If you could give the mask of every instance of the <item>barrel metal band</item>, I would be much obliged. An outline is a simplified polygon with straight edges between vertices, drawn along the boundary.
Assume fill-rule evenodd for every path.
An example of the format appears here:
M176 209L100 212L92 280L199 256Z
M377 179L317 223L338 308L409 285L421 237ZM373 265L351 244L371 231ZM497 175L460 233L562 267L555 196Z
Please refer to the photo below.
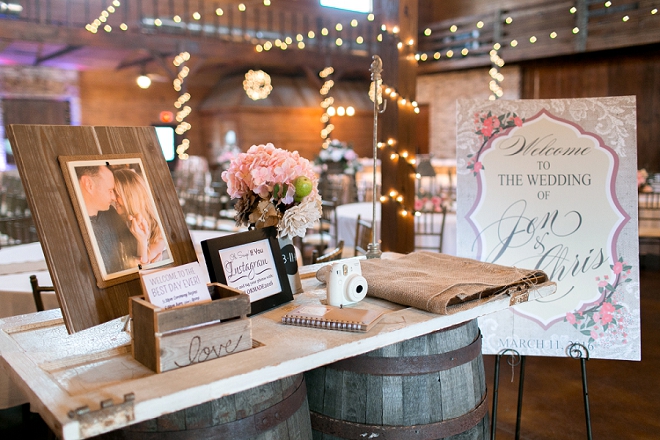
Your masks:
M327 434L348 439L377 438L381 440L415 440L444 438L466 432L476 426L484 417L487 413L488 407L486 400L487 393L485 393L480 403L471 411L461 416L434 423L420 425L404 426L378 425L363 424L335 419L316 412L310 411L312 429Z
M342 360L326 366L336 370L366 374L386 376L404 376L435 373L448 370L452 368L469 362L477 358L481 354L482 340L480 332L474 341L469 345L450 352L428 355L401 357L374 357L362 355Z
M293 414L301 408L307 396L306 386L302 373L299 379L289 388L283 392L284 398L270 407L260 412L244 418L229 422L201 428L177 431L155 432L133 431L122 431L123 438L128 439L134 438L142 440L161 439L165 437L171 440L197 440L201 438L249 438L257 436L271 429L290 418Z

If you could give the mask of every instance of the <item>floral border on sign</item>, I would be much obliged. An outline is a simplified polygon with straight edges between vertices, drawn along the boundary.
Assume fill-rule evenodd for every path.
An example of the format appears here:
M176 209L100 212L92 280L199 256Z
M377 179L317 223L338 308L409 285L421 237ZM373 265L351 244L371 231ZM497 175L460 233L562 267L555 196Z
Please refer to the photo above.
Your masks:
M492 112L488 111L487 113L475 113L474 118L474 122L478 129L474 132L482 139L482 144L477 153L467 155L468 160L466 168L472 170L475 176L482 170L484 170L483 164L479 161L479 157L488 141L507 129L515 127L520 127L524 124L525 119L512 112L508 112L498 116L494 116Z
M617 262L610 266L616 278L613 284L609 282L609 276L605 275L602 280L598 277L595 278L598 285L598 291L604 296L601 302L583 311L575 312L568 312L563 320L570 324L585 336L589 336L588 345L605 336L606 332L616 333L620 332L623 339L623 344L627 343L627 334L624 330L623 325L623 311L624 305L618 304L614 295L619 287L626 283L631 282L632 278L629 277L632 266L628 265L624 262L621 256Z

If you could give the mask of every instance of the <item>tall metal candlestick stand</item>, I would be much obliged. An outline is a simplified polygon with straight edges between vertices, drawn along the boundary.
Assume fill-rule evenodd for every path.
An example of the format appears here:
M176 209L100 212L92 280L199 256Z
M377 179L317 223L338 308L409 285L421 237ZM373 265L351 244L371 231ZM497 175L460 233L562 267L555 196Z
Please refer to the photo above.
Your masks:
M377 168L377 158L378 114L385 112L387 102L382 98L382 108L378 101L380 95L382 97L381 89L382 79L381 75L382 69L382 59L377 55L373 55L373 60L370 67L371 77L373 84L374 119L373 126L373 163L372 198L372 212L373 226L372 241L368 246L366 256L367 259L381 258L382 252L375 232L376 218L377 190L376 180Z

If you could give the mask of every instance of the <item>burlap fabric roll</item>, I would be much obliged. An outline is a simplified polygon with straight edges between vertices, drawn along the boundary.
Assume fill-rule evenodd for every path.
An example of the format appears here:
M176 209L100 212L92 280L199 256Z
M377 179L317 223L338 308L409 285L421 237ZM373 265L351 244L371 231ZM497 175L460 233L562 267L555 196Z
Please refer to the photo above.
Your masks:
M530 289L553 284L543 271L522 269L494 264L432 252L414 252L397 259L381 259L361 260L362 275L366 278L368 285L368 296L375 297L439 314L451 314L474 307L506 295L511 297L511 304L526 301ZM317 278L324 283L331 266L326 265L317 272Z

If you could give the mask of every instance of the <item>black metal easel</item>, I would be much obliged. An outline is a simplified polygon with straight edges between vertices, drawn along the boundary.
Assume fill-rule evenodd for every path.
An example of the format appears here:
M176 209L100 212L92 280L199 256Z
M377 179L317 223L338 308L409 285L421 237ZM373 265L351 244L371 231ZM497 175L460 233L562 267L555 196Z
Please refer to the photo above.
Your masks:
M590 413L589 401L587 383L586 362L589 358L589 351L585 345L578 343L571 343L565 350L566 354L573 359L580 359L581 365L583 392L585 411L585 415L587 434L587 439L592 440L592 435Z
M520 365L520 372L515 433L515 439L519 440L520 436L520 428L522 405L524 377L525 363L525 356L521 356L516 350L510 349L503 349L496 355L494 371L493 400L491 427L491 440L495 440L496 436L496 426L499 384L499 374L501 357L506 355L510 356L507 362L511 367L512 371L515 366ZM567 356L573 359L580 359L583 389L583 395L585 410L585 415L587 434L587 439L592 440L592 436L590 412L587 383L586 362L589 358L589 351L583 344L577 343L572 343L566 347L565 352Z
M495 440L496 434L496 426L499 384L499 379L500 361L502 356L509 355L507 362L512 368L520 364L520 371L516 425L516 431L515 438L518 439L519 435L520 420L521 414L524 377L524 365L525 358L519 354L516 350L510 349L503 349L496 356L494 372L493 401L491 425L491 440ZM513 371L512 372L512 381L513 379Z

